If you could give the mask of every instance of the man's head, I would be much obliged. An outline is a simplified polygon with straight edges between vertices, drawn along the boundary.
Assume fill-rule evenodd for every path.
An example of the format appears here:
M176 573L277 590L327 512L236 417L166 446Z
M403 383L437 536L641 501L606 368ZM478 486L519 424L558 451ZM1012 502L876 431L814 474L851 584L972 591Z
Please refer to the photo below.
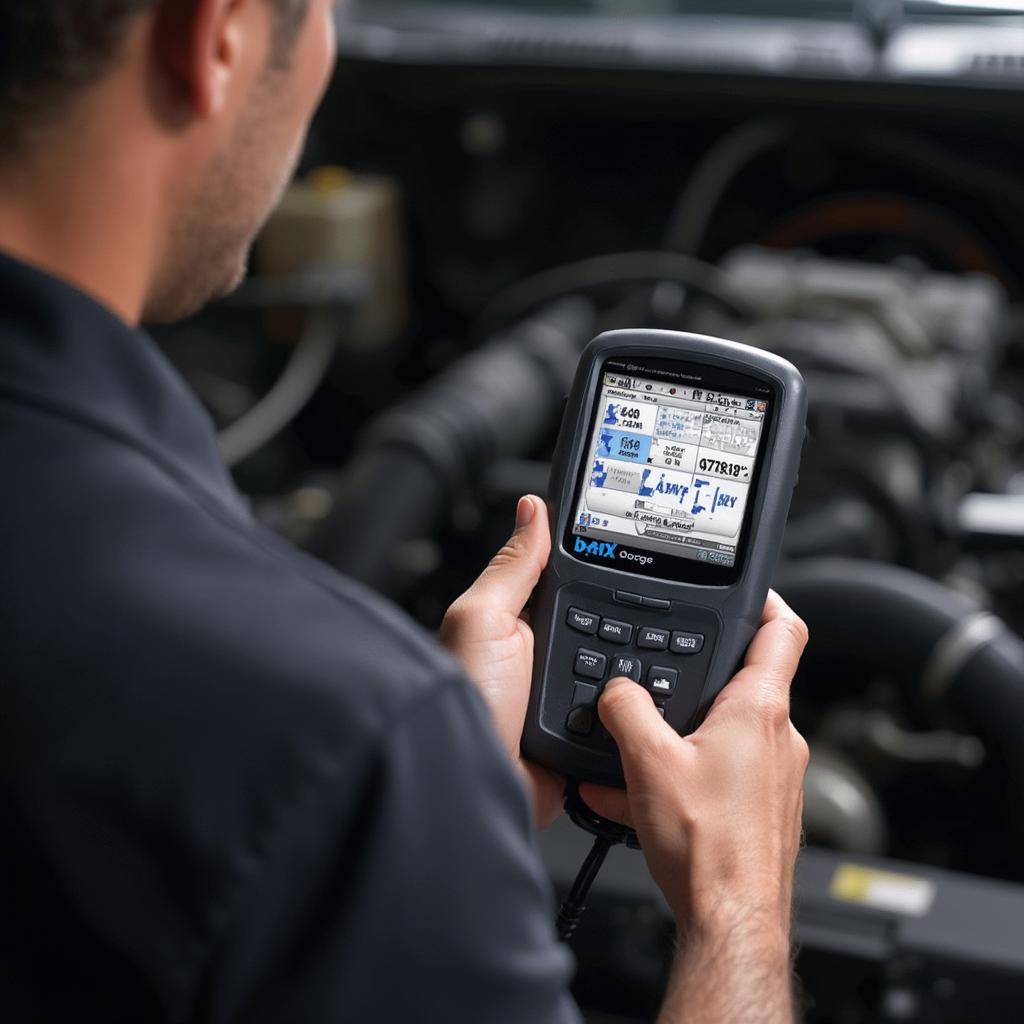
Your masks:
M29 181L68 148L76 133L83 138L81 166L66 167L68 180L83 183L94 167L114 166L120 173L128 163L150 178L149 206L161 220L142 302L147 319L172 320L231 290L241 281L252 241L294 169L310 118L322 93L333 61L332 0L19 0L5 11L0 37L0 167L7 180Z

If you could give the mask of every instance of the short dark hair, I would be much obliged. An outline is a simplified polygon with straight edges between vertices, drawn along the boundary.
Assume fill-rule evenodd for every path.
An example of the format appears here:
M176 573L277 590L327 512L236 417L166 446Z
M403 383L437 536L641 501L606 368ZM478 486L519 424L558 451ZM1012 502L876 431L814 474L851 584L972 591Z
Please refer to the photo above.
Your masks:
M135 18L156 7L160 0L18 0L4 6L0 31L0 153L16 151L33 124L52 118L75 93L99 80L110 68ZM269 0L278 15L271 62L284 65L307 12L310 0Z

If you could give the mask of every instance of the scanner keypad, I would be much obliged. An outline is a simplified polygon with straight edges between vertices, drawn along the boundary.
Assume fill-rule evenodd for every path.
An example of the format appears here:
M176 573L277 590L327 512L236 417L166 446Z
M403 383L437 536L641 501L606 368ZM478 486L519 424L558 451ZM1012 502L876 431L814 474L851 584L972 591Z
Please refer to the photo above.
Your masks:
M609 591L585 583L567 586L560 597L556 623L564 624L553 646L548 671L548 685L563 693L558 723L567 736L588 746L614 753L614 743L600 724L597 707L604 686L611 678L626 677L648 690L662 715L682 732L697 709L717 637L717 616L711 611L635 594Z

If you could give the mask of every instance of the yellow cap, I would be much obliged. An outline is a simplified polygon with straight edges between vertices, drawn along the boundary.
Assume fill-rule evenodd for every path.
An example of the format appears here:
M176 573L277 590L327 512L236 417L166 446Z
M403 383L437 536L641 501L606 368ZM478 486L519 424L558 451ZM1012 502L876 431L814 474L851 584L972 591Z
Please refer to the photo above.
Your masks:
M342 191L351 183L352 175L348 170L339 166L324 166L313 169L307 177L307 182L314 192L322 195L326 195Z

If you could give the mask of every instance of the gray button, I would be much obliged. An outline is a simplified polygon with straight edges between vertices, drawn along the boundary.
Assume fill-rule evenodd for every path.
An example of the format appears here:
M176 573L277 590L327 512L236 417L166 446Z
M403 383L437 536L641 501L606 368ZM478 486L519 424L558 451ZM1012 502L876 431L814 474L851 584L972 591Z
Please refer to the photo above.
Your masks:
M666 599L659 599L657 598L643 597L643 606L647 608L665 611L671 611L671 601Z
M579 707L581 706L592 707L597 704L598 692L598 688L591 684L576 682L574 686L572 702L572 707Z
M647 679L647 689L656 697L669 698L674 694L678 680L678 670L656 666L650 669Z
M579 706L570 711L566 721L566 730L572 733L583 736L589 736L593 729L594 723L594 716L591 707Z
M639 631L637 642L637 646L643 649L657 650L661 651L668 650L670 634L668 630L651 627L641 627Z
M600 625L600 634L601 638L616 644L627 644L631 641L633 632L633 625L615 620L603 619Z
M610 674L612 678L626 677L638 683L642 674L642 664L639 658L634 656L624 655L614 659L612 663L612 669Z
M705 636L699 633L679 632L673 632L671 639L671 649L673 653L687 655L699 654L703 649L705 642Z
M603 678L607 662L606 655L585 649L581 649L576 652L575 665L575 673L586 678L599 679Z
M567 625L579 632L590 635L596 634L599 623L599 617L592 613L576 608L570 608L567 617Z
M643 603L643 598L639 595L628 592L616 591L614 597L616 602L637 607L640 607Z

